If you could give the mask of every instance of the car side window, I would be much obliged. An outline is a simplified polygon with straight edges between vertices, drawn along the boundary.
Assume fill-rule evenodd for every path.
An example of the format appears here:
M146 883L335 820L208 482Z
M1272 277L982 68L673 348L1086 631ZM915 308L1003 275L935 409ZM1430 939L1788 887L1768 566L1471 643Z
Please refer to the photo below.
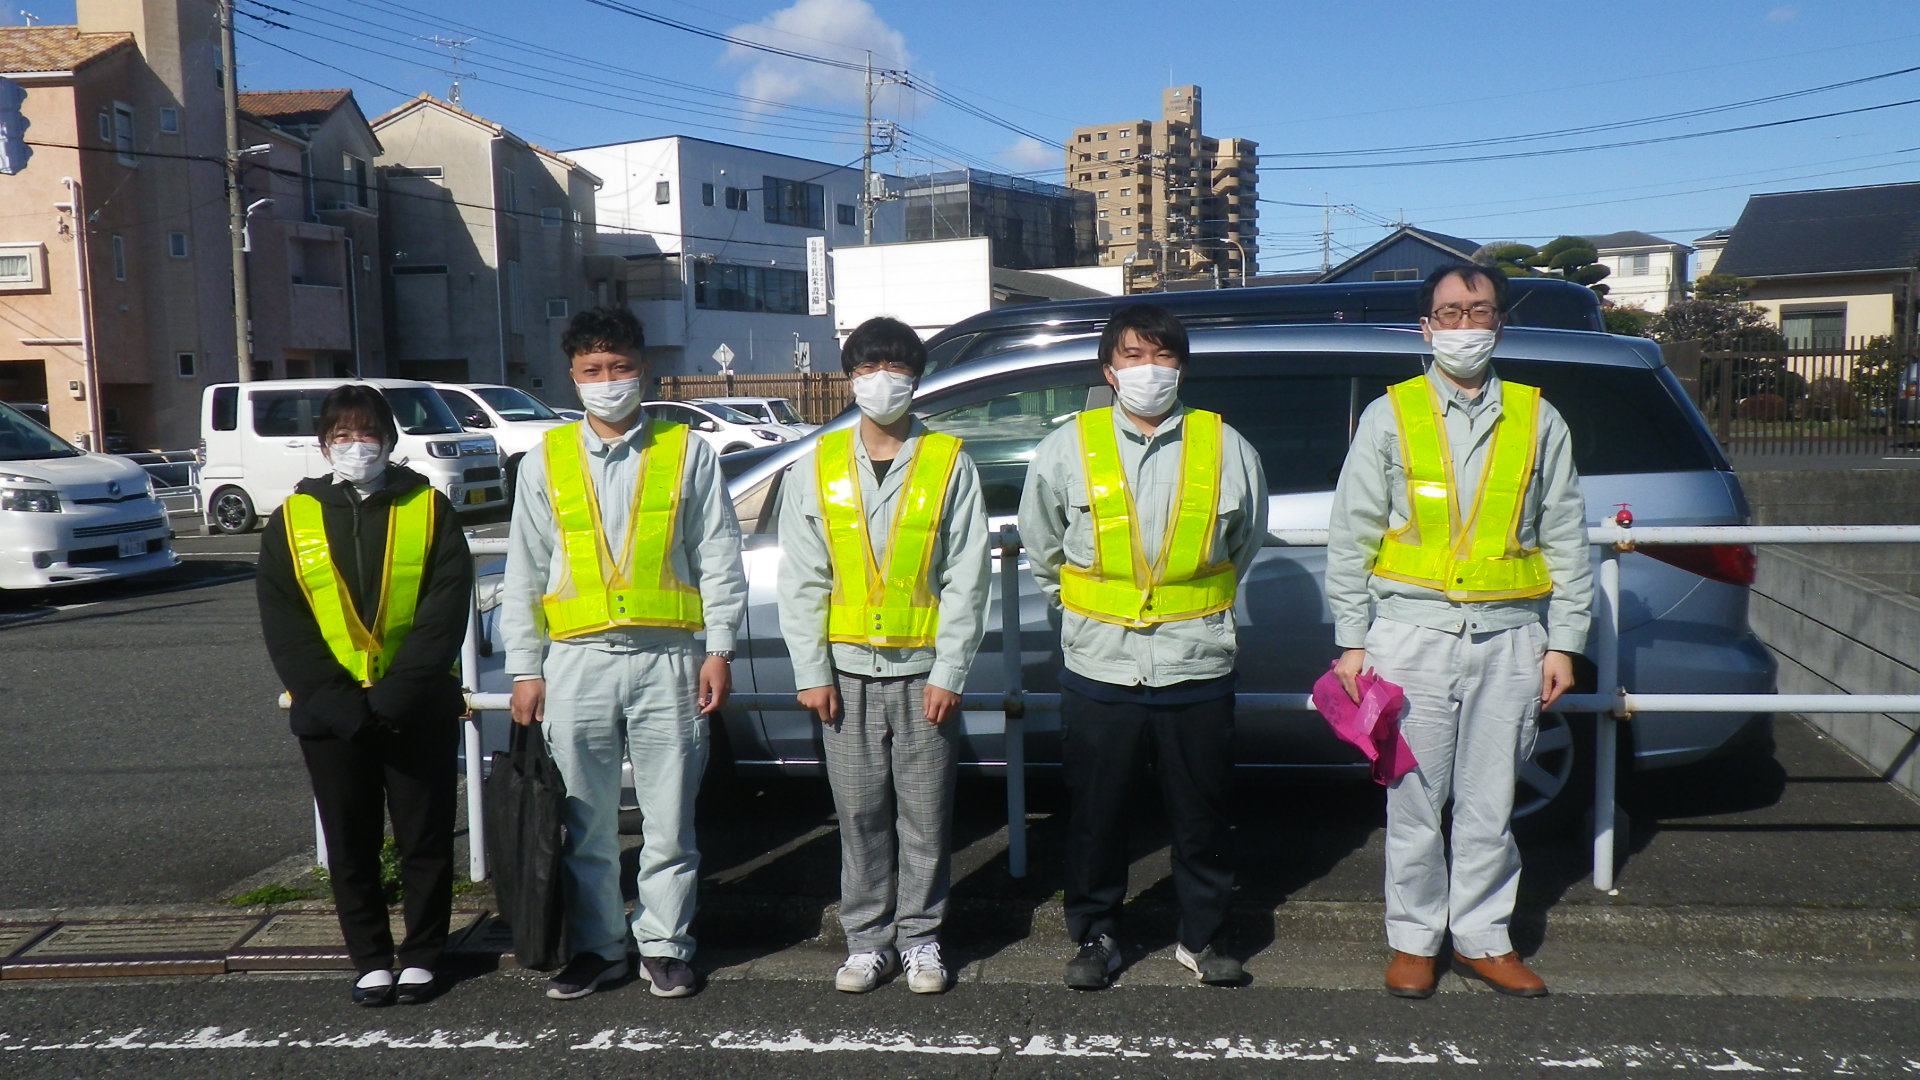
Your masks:
M253 427L256 434L265 437L295 437L314 434L313 421L305 395L298 391L263 391L256 391L251 397Z
M990 516L1016 514L1034 449L1046 435L1072 421L1087 406L1089 390L1098 380L1096 365L1090 364L1045 372L1038 385L1004 386L1001 392L984 397L978 388L943 408L937 402L921 417L929 429L959 437L979 470L985 509Z

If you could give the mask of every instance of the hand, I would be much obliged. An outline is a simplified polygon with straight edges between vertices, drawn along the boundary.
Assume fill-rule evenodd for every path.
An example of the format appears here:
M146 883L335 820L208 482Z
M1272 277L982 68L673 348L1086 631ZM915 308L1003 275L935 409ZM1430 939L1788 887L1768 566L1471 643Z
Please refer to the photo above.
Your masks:
M1544 655L1542 665L1541 704L1543 708L1551 707L1573 684L1574 680L1572 659L1569 653L1549 650Z
M923 715L930 724L937 727L959 714L961 701L958 693L928 683L923 694Z
M796 700L823 724L832 724L841 712L841 701L836 687L831 685L803 689L796 694Z
M718 712L725 704L730 692L731 683L730 664L726 658L708 655L700 668L698 678L698 701L701 715L708 715Z
M1364 648L1345 649L1332 669L1352 702L1359 703L1361 695L1357 680L1366 668L1367 654Z
M510 710L514 723L524 726L542 722L544 717L545 682L543 678L515 680L512 688Z

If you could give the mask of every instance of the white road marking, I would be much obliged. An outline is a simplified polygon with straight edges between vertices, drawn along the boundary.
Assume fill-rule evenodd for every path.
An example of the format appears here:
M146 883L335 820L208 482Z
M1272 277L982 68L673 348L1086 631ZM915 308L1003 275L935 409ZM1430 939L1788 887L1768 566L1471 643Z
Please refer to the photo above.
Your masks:
M1636 1044L1550 1048L1509 1054L1447 1042L1433 1052L1413 1043L1333 1038L1278 1039L1249 1036L1181 1037L1096 1033L996 1037L959 1033L928 1035L893 1029L724 1029L711 1032L621 1028L566 1032L545 1025L524 1031L496 1028L441 1028L410 1035L379 1028L296 1029L268 1032L210 1026L171 1032L139 1027L117 1033L98 1028L77 1039L43 1041L30 1033L0 1031L0 1055L74 1052L388 1049L517 1051L556 1050L568 1053L662 1053L727 1051L749 1054L813 1054L882 1053L993 1058L997 1056L1105 1059L1120 1061L1216 1061L1363 1062L1419 1068L1439 1064L1490 1065L1510 1071L1556 1069L1621 1071L1635 1069L1720 1073L1920 1073L1920 1060L1847 1053Z

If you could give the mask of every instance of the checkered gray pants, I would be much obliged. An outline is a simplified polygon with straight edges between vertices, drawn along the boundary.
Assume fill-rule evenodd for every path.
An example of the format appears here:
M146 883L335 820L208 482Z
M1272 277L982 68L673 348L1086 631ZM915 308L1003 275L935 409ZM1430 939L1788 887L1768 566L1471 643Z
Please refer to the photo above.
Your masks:
M950 888L950 841L956 770L957 718L937 727L924 720L925 675L888 679L871 679L835 672L843 707L842 717L824 730L826 764L839 821L842 855L840 917L851 953L906 949L937 940Z

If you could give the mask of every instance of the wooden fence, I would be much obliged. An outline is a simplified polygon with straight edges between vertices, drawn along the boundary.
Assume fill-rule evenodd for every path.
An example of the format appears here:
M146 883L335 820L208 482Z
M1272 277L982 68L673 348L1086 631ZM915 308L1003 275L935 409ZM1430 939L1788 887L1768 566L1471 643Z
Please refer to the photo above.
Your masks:
M1920 343L1884 338L1853 338L1800 348L1798 342L1782 342L1775 338L1750 340L1733 349L1702 349L1695 344L1663 345L1663 352L1726 451L1741 453L1797 454L1920 455L1920 371Z
M853 402L846 375L836 372L806 374L664 375L658 379L660 396L668 401L723 397L762 397L785 398L791 402L803 421L819 425L836 416Z

